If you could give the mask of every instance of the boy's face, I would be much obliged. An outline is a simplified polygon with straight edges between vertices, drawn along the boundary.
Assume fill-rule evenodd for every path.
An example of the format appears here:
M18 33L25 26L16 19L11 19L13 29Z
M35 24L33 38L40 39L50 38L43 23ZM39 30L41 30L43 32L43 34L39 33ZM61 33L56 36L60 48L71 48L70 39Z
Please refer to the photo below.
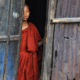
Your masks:
M24 7L23 19L24 20L28 20L30 13L29 8L26 4Z

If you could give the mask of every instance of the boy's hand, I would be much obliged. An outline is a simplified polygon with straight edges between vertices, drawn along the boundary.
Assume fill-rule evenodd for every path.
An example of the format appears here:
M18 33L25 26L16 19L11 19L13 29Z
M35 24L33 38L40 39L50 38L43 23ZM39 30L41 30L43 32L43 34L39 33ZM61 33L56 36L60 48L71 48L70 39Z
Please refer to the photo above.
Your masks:
M42 40L38 42L38 46L39 48L42 44L43 45L44 38L43 40L42 38Z

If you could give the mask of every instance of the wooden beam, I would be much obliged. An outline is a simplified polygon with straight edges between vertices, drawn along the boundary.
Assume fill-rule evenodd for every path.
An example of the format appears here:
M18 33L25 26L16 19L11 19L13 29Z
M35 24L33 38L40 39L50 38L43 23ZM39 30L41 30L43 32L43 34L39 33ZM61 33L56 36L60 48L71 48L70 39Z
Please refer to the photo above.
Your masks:
M73 18L59 18L51 19L51 23L75 23L78 22L76 23L80 22L80 18L75 17Z
M51 63L52 59L52 50L53 42L54 28L54 24L50 24L50 20L53 18L54 19L55 18L56 6L57 0L47 0L47 9L46 20L45 31L44 44L43 56L42 63L42 67L40 80L50 80L51 74L51 67L52 61Z
M20 35L14 35L10 36L10 41L16 41L20 40Z
M9 36L9 41L19 41L20 39L20 35L11 35L13 36ZM0 36L0 42L3 42L8 40L8 36Z

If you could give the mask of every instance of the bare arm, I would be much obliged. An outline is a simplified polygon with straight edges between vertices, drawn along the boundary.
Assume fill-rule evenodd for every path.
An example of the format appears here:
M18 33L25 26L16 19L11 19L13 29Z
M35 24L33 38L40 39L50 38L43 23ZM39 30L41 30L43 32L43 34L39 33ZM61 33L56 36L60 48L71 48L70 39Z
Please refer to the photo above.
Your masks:
M42 44L43 46L43 38L42 40L38 42L38 46L39 48Z

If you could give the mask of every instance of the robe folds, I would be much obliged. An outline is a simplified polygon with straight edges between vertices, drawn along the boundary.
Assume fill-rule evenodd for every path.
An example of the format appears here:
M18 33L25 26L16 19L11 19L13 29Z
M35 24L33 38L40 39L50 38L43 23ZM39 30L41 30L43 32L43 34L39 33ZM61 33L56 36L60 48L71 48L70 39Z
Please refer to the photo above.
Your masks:
M41 64L41 60L42 54L41 55L42 51L42 50L41 46L38 50L38 42L42 40L42 39L37 29L34 24L33 24L29 22L28 24L28 28L27 28L23 30L22 29L21 39L20 50L19 65L17 77L17 80L39 80L40 74L40 73L39 69Z

